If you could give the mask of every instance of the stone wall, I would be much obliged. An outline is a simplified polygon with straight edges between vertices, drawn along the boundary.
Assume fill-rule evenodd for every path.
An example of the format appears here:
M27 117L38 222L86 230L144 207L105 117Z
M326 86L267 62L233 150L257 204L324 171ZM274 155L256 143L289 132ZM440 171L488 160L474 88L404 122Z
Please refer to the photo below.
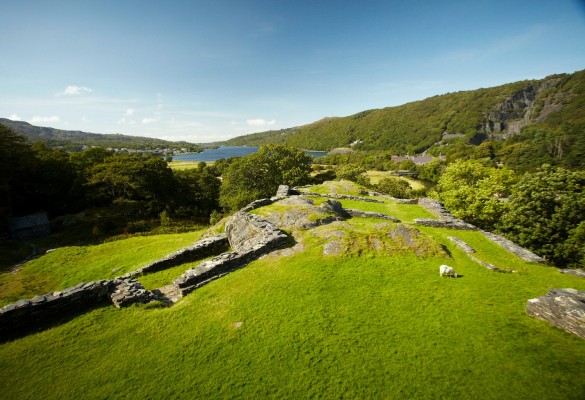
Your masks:
M261 217L240 211L228 219L225 226L226 233L231 246L235 251L221 254L188 270L173 282L182 295L186 294L203 285L230 272L243 267L252 261L287 244L288 240L287 235L272 224Z
M15 303L4 306L0 311L0 338L5 337L10 334L26 330L62 317L70 313L87 311L108 300L108 295L114 287L113 281L101 280L97 281L86 282L60 291L33 297L32 299L20 300Z
M372 218L390 220L394 222L400 222L396 217L381 213L377 212L371 212L353 209L345 209L345 210L350 216L355 217L359 217Z
M301 195L316 197L324 197L324 198L352 200L367 202L378 203L383 203L383 201L375 199L364 197L355 196L338 194L323 194L307 191L300 190Z
M516 255L525 261L546 264L546 260L526 249L499 235L489 232L481 230L473 225L465 222L454 217L449 211L445 209L442 203L436 200L428 198L421 198L417 203L440 218L439 220L427 219L415 219L414 222L419 225L464 230L479 230L489 240L499 245L508 251Z
M414 219L414 223L418 225L425 226L440 228L454 229L461 230L479 230L475 226L460 220L452 219L454 220L441 220L422 218Z
M145 273L155 272L173 267L226 251L228 250L229 244L226 234L220 234L197 241L192 245L181 249L163 258L129 273L123 275L118 279L126 279L138 276Z

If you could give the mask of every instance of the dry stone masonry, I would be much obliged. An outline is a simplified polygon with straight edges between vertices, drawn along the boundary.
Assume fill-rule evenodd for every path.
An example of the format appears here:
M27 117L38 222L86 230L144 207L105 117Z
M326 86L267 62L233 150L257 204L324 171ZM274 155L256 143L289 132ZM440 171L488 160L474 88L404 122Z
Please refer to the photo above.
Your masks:
M513 254L526 261L545 264L546 260L509 240L499 235L489 232L481 230L473 225L465 222L454 217L449 211L445 209L442 203L436 200L428 198L420 198L418 204L439 217L439 220L427 219L415 219L414 222L419 225L464 230L478 230L489 240L501 246Z
M208 237L152 263L112 280L104 280L82 283L70 288L10 304L0 309L0 339L21 331L29 330L78 312L84 312L110 300L117 308L157 300L171 304L194 289L241 267L262 256L285 246L289 241L287 235L266 219L247 212L278 201L289 202L295 208L314 204L311 200L298 196L300 191L281 184L275 197L254 201L228 219L225 226L225 234ZM169 268L219 253L221 254L188 270L169 285L152 291L146 290L134 277ZM570 303L574 306L570 312L572 332L584 337L583 321L585 317L585 307L584 292L577 292L572 289L556 289L562 294L553 298L557 307ZM351 216L379 218L399 222L396 218L385 214L344 209L338 201L327 200L315 208L327 218L317 224L342 220ZM419 204L439 216L440 220L419 219L414 222L424 225L477 230L474 226L454 218L438 201L430 199L418 199ZM541 258L499 236L482 231L487 237L525 259L535 262L545 262ZM551 299L531 299L526 310L533 315L548 315L543 306ZM325 195L304 191L303 195L383 203L376 199L337 194ZM471 257L474 249L457 242ZM475 259L490 269L500 269ZM406 200L406 204L416 204L415 200ZM400 225L395 232L407 227ZM226 252L231 246L232 252Z
M476 253L474 249L465 242L458 238L454 237L448 237L448 239L454 243L463 250L467 254L469 258L483 266L492 271L498 272L502 272L507 273L516 272L515 270L509 269L503 269L495 266L489 263L482 261L473 254Z
M585 339L585 291L579 291L575 289L568 288L566 289L552 289L544 296L528 300L526 307L526 312L532 316L555 325L584 339Z
M377 212L372 212L364 211L353 209L345 209L345 210L350 216L355 217L373 218L389 220L395 222L400 222L396 217L381 213Z
M230 247L226 234L220 234L197 241L192 245L181 249L163 258L122 276L118 279L126 279L135 277L144 274L158 271L174 267L179 265L226 251Z
M84 282L64 290L33 297L32 299L19 300L15 303L4 306L0 311L0 339L11 333L29 329L35 326L41 325L75 312L84 312L107 300L108 293L114 288L113 281L103 280L88 282Z
M233 252L223 253L188 270L173 282L182 295L186 294L203 285L230 272L243 267L252 261L272 251L284 246L288 243L288 236L262 217L239 211L227 220L225 230Z

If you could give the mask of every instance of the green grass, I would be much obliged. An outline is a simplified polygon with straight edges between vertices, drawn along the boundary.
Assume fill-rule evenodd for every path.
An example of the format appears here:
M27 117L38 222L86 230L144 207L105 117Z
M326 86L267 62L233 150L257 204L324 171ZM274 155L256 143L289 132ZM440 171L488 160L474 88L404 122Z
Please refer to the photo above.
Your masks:
M415 190L422 189L427 189L430 187L427 185L425 183L419 180L403 177L399 177L395 175L390 171L384 171L370 170L365 173L370 179L371 184L378 184L382 179L389 178L403 180L409 183L410 187Z
M404 222L411 222L416 218L429 218L438 219L435 215L418 205L412 204L396 204L396 202L392 200L385 200L384 203L376 203L351 200L339 200L344 208L358 209L363 211L378 212L393 216Z
M59 248L54 251L23 265L21 269L15 273L6 273L0 274L0 306L13 302L19 299L32 297L38 294L43 294L73 286L80 282L84 282L102 279L110 279L136 269L190 244L198 240L202 232L198 231L190 233L134 237L129 239L115 241L93 246L72 246Z
M536 265L533 280L526 275L494 274L462 258L456 264L464 279L439 278L437 266L446 259L371 253L358 257L321 257L321 241L306 233L307 251L286 257L269 256L200 289L169 309L140 307L118 310L111 307L101 308L52 329L0 345L0 388L5 398L294 398L454 398L487 399L549 398L580 399L584 391L585 341L526 316L524 308L527 297L543 294L544 286L585 287L579 280Z
M448 250L420 256L400 250L398 255L389 246L375 252L368 238L384 236L380 220L355 218L341 223L295 233L305 250L286 256L269 255L199 289L169 308L135 306L125 309L103 307L46 330L0 345L0 392L5 399L150 398L214 398L433 399L582 399L585 392L585 341L525 314L526 299L544 295L552 287L570 287L585 291L585 280L559 273L555 268L526 263L485 239L480 233L417 227L427 239ZM386 206L407 219L428 216L420 206L342 201L344 205L374 211ZM476 249L478 258L504 268L509 267L519 271L514 274L493 273L470 259L446 236L457 236ZM328 231L341 230L353 248L339 256L323 256ZM130 260L141 255L131 238L117 245L118 257ZM464 277L457 279L439 277L438 265L450 264ZM157 285L167 279L162 272L139 278L153 279ZM169 276L180 271L168 271Z
M146 289L151 290L167 285L172 284L173 280L183 274L187 270L196 266L202 262L213 257L208 257L202 259L159 271L139 276L137 279Z
M169 163L169 167L174 170L184 170L198 168L200 161L173 161ZM211 165L214 163L212 162L206 162L206 164Z

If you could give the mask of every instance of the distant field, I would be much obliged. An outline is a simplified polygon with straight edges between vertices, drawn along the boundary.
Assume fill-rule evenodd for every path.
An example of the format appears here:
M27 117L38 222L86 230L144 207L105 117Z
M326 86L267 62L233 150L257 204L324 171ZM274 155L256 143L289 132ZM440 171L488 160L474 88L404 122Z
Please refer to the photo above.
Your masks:
M183 170L197 168L200 161L173 161L169 163L170 168L174 169L175 170ZM214 163L212 162L206 162L206 164L211 165Z
M367 218L356 218L295 233L304 250L288 255L269 255L200 288L169 309L151 305L117 309L106 305L61 325L0 345L0 392L5 399L161 398L410 399L584 399L585 341L525 314L526 299L544 295L550 287L585 289L584 279L558 273L555 268L523 262L477 232L420 227L421 240L431 243L434 251L417 255L398 241L394 245L403 249L394 253L381 245L393 241L384 231L395 226L390 222ZM90 248L66 249L43 257L27 268L32 276L53 264L51 275L68 281L93 276L107 277L114 266L128 265L128 269L194 240L199 233L151 237L152 243L138 242L134 238ZM343 206L397 215L411 228L412 219L431 216L419 206L342 200ZM494 273L474 262L446 237L457 236L476 249L478 258L504 268L514 268L517 274ZM323 255L323 247L331 240L342 240L348 246L341 255ZM357 189L347 182L336 182L315 191L334 190L338 193L357 193ZM141 278L149 286L158 285L180 269ZM439 277L439 264L452 265L463 278ZM282 205L264 207L262 214ZM69 279L69 269L77 274Z
M416 190L421 189L429 188L421 181L404 177L399 177L393 174L389 171L379 171L371 170L366 172L367 176L369 177L372 184L378 184L382 179L387 178L399 179L408 182L412 189Z

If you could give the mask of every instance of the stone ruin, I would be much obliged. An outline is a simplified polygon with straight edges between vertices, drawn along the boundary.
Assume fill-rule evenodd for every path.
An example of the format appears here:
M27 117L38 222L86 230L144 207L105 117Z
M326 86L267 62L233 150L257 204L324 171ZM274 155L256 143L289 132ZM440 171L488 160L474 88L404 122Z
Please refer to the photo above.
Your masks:
M281 185L275 197L254 201L227 220L224 234L208 237L152 263L114 279L85 282L63 290L23 300L7 305L0 309L0 339L52 323L73 314L87 311L100 305L110 302L118 308L137 303L146 303L157 300L170 304L197 288L232 271L245 266L252 261L289 243L289 237L272 223L259 216L248 213L254 209L271 204L301 192ZM135 278L140 275L169 268L220 253L210 260L202 262L174 280L172 285L150 291L145 289ZM320 206L326 214L332 214L323 224L349 217L370 217L400 222L394 217L384 214L342 208L340 202L329 200ZM584 292L573 293L574 289L564 289L563 296L554 297L558 309L560 305L558 297L571 298L564 303L579 304L582 309L564 313L576 318L577 323L570 323L572 332L585 330ZM442 207L441 203L431 199L419 199L418 203L437 215L444 224L440 226L458 229L469 229ZM534 262L545 262L537 256L499 236L482 231L488 238L527 260ZM544 305L550 303L550 299L530 299L526 312L539 317L556 314L544 310ZM340 195L329 195L324 197L379 202L374 199ZM302 194L313 196L321 195L307 192ZM419 219L414 222L424 225ZM560 319L555 316L549 320ZM227 251L230 246L232 251Z

